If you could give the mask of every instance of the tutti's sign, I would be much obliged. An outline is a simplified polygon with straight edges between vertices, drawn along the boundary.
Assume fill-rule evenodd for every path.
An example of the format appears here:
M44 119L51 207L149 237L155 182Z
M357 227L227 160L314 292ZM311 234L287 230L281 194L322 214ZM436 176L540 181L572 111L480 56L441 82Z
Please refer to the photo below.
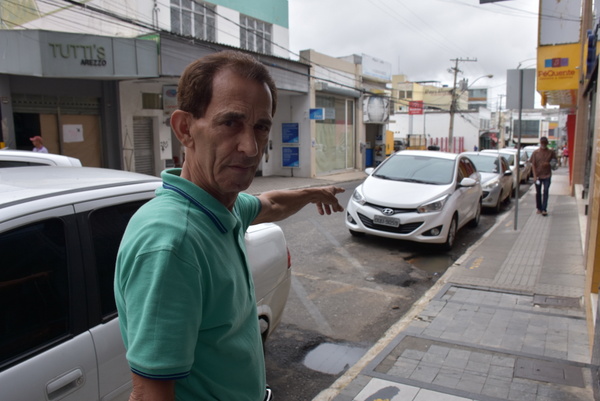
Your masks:
M51 49L51 54L55 59L59 58L76 61L80 66L103 67L107 65L106 54L106 50L104 46L93 44L86 45L82 44L50 43L48 43Z

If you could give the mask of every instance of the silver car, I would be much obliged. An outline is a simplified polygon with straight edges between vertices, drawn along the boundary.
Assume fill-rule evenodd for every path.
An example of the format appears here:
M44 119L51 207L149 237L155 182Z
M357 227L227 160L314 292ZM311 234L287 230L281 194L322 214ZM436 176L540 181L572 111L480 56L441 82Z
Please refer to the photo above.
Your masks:
M478 171L481 175L481 182L483 194L482 207L491 208L498 212L500 211L503 202L510 201L513 183L512 174L509 164L505 157L499 154L475 152L466 152L465 154L475 165Z
M13 401L92 400L128 400L131 389L131 376L119 328L113 292L113 280L116 255L123 232L130 218L140 206L152 198L161 181L156 177L122 171L96 168L48 167L14 167L0 170L0 325L0 399ZM258 311L263 338L267 338L280 321L289 292L291 275L286 243L281 229L274 224L259 224L250 228L246 234L246 245L255 286Z
M443 249L450 250L454 244L458 230L468 223L472 226L477 226L480 218L482 193L480 173L466 155L434 151L405 150L394 153L375 169L366 169L369 175L363 183L356 188L348 203L345 225L353 236L372 235L424 243L437 244Z

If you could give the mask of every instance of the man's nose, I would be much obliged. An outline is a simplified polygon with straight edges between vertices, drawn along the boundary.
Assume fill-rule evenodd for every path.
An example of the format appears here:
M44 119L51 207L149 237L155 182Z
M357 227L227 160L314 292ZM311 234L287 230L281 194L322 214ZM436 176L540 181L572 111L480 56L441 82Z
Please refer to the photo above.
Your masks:
M240 135L238 146L238 151L245 153L248 157L252 157L258 155L258 146L255 135L254 130L252 126L245 125L243 130Z

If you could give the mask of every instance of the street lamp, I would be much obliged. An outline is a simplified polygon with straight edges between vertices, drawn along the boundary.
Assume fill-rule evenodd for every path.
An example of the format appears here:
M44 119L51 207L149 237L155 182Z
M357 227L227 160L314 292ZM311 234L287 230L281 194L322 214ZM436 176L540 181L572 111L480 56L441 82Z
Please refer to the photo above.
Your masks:
M454 71L454 81L453 88L451 94L450 115L450 119L448 141L448 146L449 152L453 152L454 148L453 147L453 137L454 119L454 115L456 111L456 104L458 96L457 97L456 84L457 74L458 70L456 68ZM487 75L481 76L477 78L466 88L461 92L461 95L465 91L477 81L482 78L493 78L492 73Z

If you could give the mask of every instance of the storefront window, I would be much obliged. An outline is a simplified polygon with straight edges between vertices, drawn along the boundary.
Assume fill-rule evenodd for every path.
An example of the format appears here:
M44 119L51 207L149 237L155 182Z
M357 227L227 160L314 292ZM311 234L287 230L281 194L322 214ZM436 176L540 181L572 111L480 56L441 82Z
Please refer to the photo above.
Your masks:
M354 109L354 100L321 95L317 95L316 102L316 108L325 108L325 120L316 120L316 164L317 174L321 174L355 167L355 132Z

